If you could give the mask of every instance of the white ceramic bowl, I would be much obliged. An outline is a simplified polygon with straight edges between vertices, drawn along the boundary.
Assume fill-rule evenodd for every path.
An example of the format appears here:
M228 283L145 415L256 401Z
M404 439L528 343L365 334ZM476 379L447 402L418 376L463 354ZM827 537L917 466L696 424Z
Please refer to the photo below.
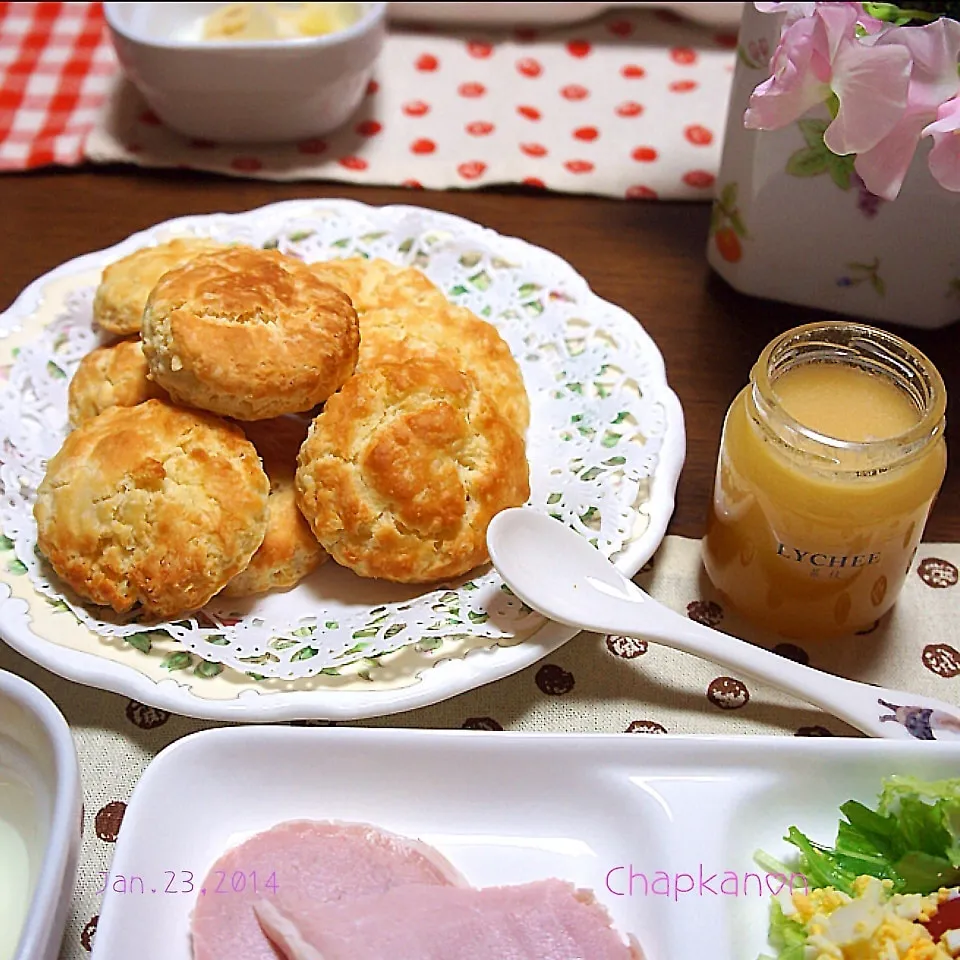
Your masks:
M206 41L197 38L199 22L224 3L145 3L105 2L104 12L121 65L156 114L170 127L189 136L223 142L281 142L319 136L341 126L358 108L384 42L386 3L357 3L359 18L346 29L325 36L254 42Z
M19 903L0 903L0 920L5 909L14 911L13 926L0 933L0 953L5 953L2 936L19 927L19 939L13 949L12 960L54 960L58 955L72 896L80 847L82 797L77 755L70 729L56 706L38 688L10 673L0 671L0 898L6 880L8 894L24 893ZM23 866L26 859L26 876L18 877L13 863ZM11 834L19 838L11 845Z

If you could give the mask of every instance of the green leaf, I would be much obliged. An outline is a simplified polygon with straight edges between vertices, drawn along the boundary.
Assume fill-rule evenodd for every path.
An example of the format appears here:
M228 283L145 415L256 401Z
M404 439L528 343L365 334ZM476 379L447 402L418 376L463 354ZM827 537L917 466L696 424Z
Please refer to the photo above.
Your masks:
M388 627L384 633L384 640L389 639L405 630L406 624L404 623L395 623Z
M314 635L316 631L315 625L305 625L300 627L299 627L292 631L292 635L299 638L305 638Z
M608 431L601 440L601 445L606 448L611 448L617 445L622 438L622 435L609 431Z
M831 177L838 187L844 190L849 190L851 186L855 159L853 155L848 155L840 156L830 153L828 160L828 169Z
M826 121L818 119L802 119L798 121L798 126L803 137L807 145L812 148L822 151L827 149L824 142L824 134L828 124Z
M733 209L736 205L738 194L738 186L736 182L730 182L724 186L720 194L719 199L720 205L728 210Z
M711 236L719 230L723 223L724 219L724 215L719 204L714 202L711 209L711 216L709 230Z
M145 654L150 654L152 647L152 643L148 633L141 632L127 635L123 638L126 643Z
M212 678L218 676L223 672L224 668L223 664L210 662L202 659L197 665L194 670L195 675L205 678Z
M55 379L65 379L67 375L57 364L52 361L48 361L47 368L48 373Z
M461 296L466 294L470 291L466 287L461 284L458 284L451 288L448 294L453 297Z
M528 302L523 304L524 309L532 316L540 316L544 311L544 306L542 302L538 300Z
M359 238L363 243L372 243L386 235L386 231L375 231L377 232L366 233Z
M540 285L528 282L521 285L518 290L519 295L522 300L532 296L542 289Z
M310 659L318 655L318 650L310 646L306 646L293 655L291 659L293 661L301 661Z
M277 249L279 245L279 238L273 238L266 241L263 245L263 249L268 250Z
M256 681L262 681L267 680L265 676L261 674L253 672L247 672L246 675L250 678Z
M185 651L177 651L169 654L165 657L161 663L162 667L170 671L186 669L191 666L193 662L193 658L191 654Z
M416 644L416 649L421 652L427 652L438 649L443 643L443 638L437 637L424 637Z
M316 231L311 229L295 231L288 235L288 239L292 242L300 242L314 236Z
M459 259L460 265L468 269L476 266L482 259L482 254L478 252L470 252L462 255Z
M413 247L415 242L415 238L409 237L402 242L398 247L398 252L405 254L409 253Z
M485 612L468 611L468 616L471 622L477 624L486 623L489 619L489 613Z
M353 632L352 639L358 640L366 638L371 638L377 636L380 627L370 626Z
M266 652L260 655L240 658L242 662L255 665L263 665L269 663L276 663L280 662L280 658L270 652Z
M630 411L620 411L611 422L612 425L618 425L622 423L630 417Z
M222 635L211 635L206 638L206 641L211 644L217 646L225 646L229 645L229 640Z
M337 621L328 621L324 623L327 630L335 630L339 629L339 625Z
M625 464L626 458L622 456L614 456L603 462L605 466L621 466Z
M591 482L601 476L602 472L599 467L592 467L585 471L584 471L580 478L582 481Z
M482 271L468 278L470 283L476 288L481 291L485 291L489 289L492 284L492 280L486 272Z
M9 561L7 565L7 570L12 574L19 576L27 573L27 568L19 559L15 558Z
M749 236L748 232L739 214L735 210L729 217L730 226L741 239L747 239Z
M352 647L346 650L341 654L337 656L337 660L360 653L369 646L369 643L361 642L356 644Z
M466 581L461 587L462 590L471 591L475 591L479 589L479 586L473 581Z
M299 645L299 640L276 638L269 643L271 648L278 651L282 651L291 647Z
M11 539L4 535L0 535L0 551L8 551L14 549L14 543Z
M553 505L560 502L562 499L562 494L558 493L551 493L548 497L546 503L549 505Z
M330 245L339 249L344 249L350 246L350 238L342 238L334 242Z
M820 175L828 170L828 151L824 148L819 151L813 148L805 148L793 153L788 160L785 171L790 175L798 177L810 177Z
M325 667L318 672L322 675L331 676L340 676L340 672L338 668L330 667Z

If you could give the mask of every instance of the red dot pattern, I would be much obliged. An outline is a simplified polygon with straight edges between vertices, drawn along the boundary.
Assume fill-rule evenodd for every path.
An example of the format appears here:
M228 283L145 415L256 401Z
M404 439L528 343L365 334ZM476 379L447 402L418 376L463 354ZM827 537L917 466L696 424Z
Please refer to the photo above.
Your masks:
M716 179L722 136L719 120L727 99L736 41L730 29L706 29L693 41L689 23L623 9L561 30L495 30L459 38L449 32L414 25L392 34L376 75L367 81L361 111L337 131L264 150L181 137L176 151L165 150L172 166L210 168L252 177L270 177L278 170L299 169L303 176L403 184L414 190L515 182L535 188L594 193L631 200L680 197L710 199ZM170 133L153 110L144 105L133 109L122 135L126 156L147 165ZM637 44L653 18L657 41ZM0 3L0 40L6 6ZM47 146L33 155L51 154Z

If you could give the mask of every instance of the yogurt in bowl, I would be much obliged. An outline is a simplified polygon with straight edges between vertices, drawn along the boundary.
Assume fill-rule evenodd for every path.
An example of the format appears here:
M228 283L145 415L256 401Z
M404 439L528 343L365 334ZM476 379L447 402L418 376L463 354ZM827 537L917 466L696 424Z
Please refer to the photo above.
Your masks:
M345 123L361 103L385 37L386 3L298 4L138 3L105 2L103 11L122 67L154 112L171 128L189 136L222 142L272 142L293 141L325 134Z

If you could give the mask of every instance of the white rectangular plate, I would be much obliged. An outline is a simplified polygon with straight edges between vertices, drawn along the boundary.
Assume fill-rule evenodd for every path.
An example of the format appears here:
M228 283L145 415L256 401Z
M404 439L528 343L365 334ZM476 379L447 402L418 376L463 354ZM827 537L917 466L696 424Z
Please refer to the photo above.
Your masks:
M225 849L281 821L300 818L363 821L434 845L476 886L510 884L555 876L592 889L609 910L619 931L635 934L651 960L708 956L715 960L752 959L765 950L769 892L760 885L779 886L752 863L758 847L780 858L793 850L780 839L792 823L817 840L833 842L842 801L874 802L883 778L896 773L928 778L960 777L960 745L853 739L536 734L332 728L244 727L199 732L170 746L151 764L135 790L120 833L95 942L94 960L190 960L189 917L196 894L178 892L196 886ZM283 887L282 864L277 865L277 883ZM629 873L637 875L630 895Z

